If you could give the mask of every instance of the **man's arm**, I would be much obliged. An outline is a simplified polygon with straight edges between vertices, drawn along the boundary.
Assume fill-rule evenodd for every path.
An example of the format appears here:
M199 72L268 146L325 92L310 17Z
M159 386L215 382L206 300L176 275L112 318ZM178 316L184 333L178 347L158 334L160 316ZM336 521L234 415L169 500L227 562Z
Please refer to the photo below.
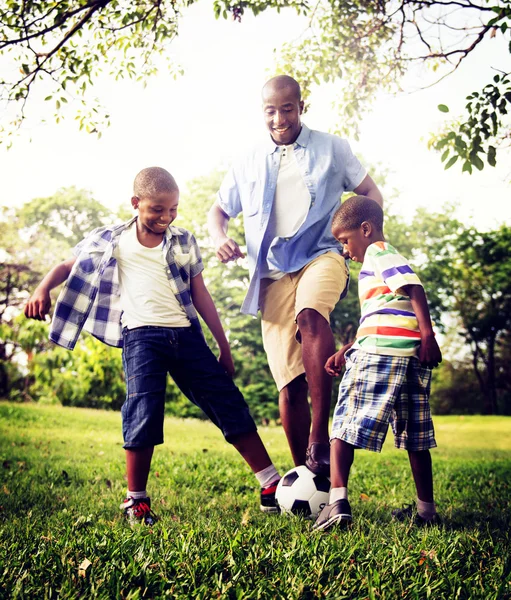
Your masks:
M50 291L64 282L68 277L77 258L73 257L56 266L45 276L32 295L25 306L24 313L27 318L32 318L38 320L43 320L50 310L51 304Z
M217 343L220 352L219 361L227 373L232 377L234 374L234 365L231 354L230 346L221 323L219 316L213 301L205 284L201 273L191 278L191 294L193 303L197 311L203 319L213 335Z
M374 200L383 208L383 197L379 189L376 184L370 176L367 174L360 184L353 190L357 195L361 195L366 196Z
M208 229L214 243L217 257L221 262L225 263L238 258L244 258L245 256L235 241L227 236L229 217L222 209L216 200L208 214Z
M421 343L419 353L419 359L422 364L431 368L436 367L442 360L442 355L434 334L427 300L424 289L421 285L407 285L402 288L409 297L418 322L421 335Z

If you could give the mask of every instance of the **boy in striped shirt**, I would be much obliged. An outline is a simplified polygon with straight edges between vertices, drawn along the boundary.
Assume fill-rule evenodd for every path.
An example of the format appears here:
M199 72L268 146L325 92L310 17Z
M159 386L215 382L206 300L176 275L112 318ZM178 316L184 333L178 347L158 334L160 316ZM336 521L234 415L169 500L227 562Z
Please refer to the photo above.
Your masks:
M321 512L314 526L314 530L326 530L336 524L347 526L352 520L347 487L355 447L380 452L390 423L394 434L396 448L407 449L417 493L417 504L393 511L393 517L399 520L413 518L418 526L440 523L434 502L431 458L429 449L436 446L429 404L431 369L438 365L442 358L433 330L425 292L419 279L406 260L385 239L383 233L383 211L375 201L363 196L355 196L344 202L333 217L332 232L344 247L345 255L354 261L363 263L359 278L359 295L361 306L360 324L354 341L344 346L326 362L325 369L332 376L338 376L344 364L346 368L339 390L339 398L335 409L331 437L331 489L329 503Z

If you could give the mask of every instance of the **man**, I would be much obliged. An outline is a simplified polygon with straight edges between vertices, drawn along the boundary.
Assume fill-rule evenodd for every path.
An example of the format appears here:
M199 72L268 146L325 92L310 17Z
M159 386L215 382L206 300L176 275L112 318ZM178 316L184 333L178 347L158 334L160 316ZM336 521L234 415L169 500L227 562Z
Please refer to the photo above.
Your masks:
M353 154L347 142L336 136L311 130L301 123L303 108L299 84L290 76L277 76L267 81L262 91L264 117L270 136L265 146L256 148L230 170L223 182L217 198L208 215L209 230L214 241L218 258L224 263L244 256L236 242L227 235L229 219L243 212L249 267L251 278L249 289L241 311L255 316L261 308L263 341L270 368L279 391L279 411L295 465L305 464L315 473L329 474L329 443L328 424L332 383L324 368L326 361L336 350L328 316L346 289L348 274L341 247L331 232L331 220L343 192L350 190L373 199L382 205L382 196L376 185ZM312 420L307 397L308 391L311 399Z

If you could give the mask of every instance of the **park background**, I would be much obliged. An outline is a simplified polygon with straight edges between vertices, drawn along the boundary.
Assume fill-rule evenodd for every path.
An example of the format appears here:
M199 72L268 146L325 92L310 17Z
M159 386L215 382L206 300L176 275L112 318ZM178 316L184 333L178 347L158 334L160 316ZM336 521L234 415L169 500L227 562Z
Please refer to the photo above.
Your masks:
M182 189L178 225L192 229L200 243L206 267L205 276L232 345L237 371L236 380L260 423L277 419L276 390L271 380L262 346L258 320L238 313L248 281L244 261L226 267L216 263L204 224L225 170L237 156L266 135L260 109L260 86L277 69L292 68L278 53L283 44L301 38L310 18L285 8L280 14L270 9L255 17L247 11L240 20L215 18L211 5L205 2L184 8L178 35L168 48L173 70L148 79L145 86L130 79L99 75L90 94L99 97L110 113L110 126L97 135L78 130L73 97L53 115L54 106L43 81L17 134L0 147L2 170L0 272L0 396L13 400L120 409L124 397L120 353L84 335L73 354L47 343L47 325L26 321L19 313L31 290L51 266L69 256L72 248L88 231L101 224L131 216L130 200L133 176L145 166L160 165L173 172ZM446 116L437 105L448 105L454 115L462 109L467 95L510 66L506 29L503 35L489 36L458 70L431 87L440 74L419 64L400 79L400 91L375 91L375 97L355 119L334 101L343 81L311 83L303 121L313 128L343 131L343 120L352 125L351 144L385 194L386 238L411 260L426 286L445 360L434 376L432 407L437 414L458 413L511 414L511 383L506 366L510 356L511 256L510 150L503 144L496 164L468 174L456 165L448 170L428 144L442 127ZM338 305L331 318L338 345L352 338L358 320L357 265L353 265L349 297ZM169 382L167 412L180 416L201 416ZM229 226L233 238L244 241L240 219ZM8 120L10 106L5 104L4 120Z
M143 82L120 76L119 56L107 52L105 73L94 77L84 99L98 97L109 114L110 127L98 129L75 115L82 105L71 89L54 97L53 84L41 81L28 101L22 125L11 137L5 135L18 103L1 99L0 146L0 445L0 598L174 598L377 599L414 598L504 600L511 599L511 472L510 399L511 233L509 114L500 111L496 166L486 143L481 162L476 153L444 169L469 138L452 137L436 152L451 116L462 115L468 96L510 71L510 1L402 2L406 9L448 10L458 19L468 5L505 16L463 60L462 66L441 80L450 65L441 62L409 68L392 90L374 77L350 90L367 101L344 104L337 98L360 76L349 14L364 28L381 9L394 10L401 2L354 0L313 4L299 15L279 0L225 4L227 18L214 19L213 3L75 0L69 2L3 0L0 31L6 31L21 6L44 11L50 6L118 6L121 18L136 18L134 8L161 6L180 9L179 35L166 46L158 75ZM169 380L164 445L156 450L149 487L158 520L157 527L129 529L117 507L126 490L119 408L124 398L120 352L84 334L73 353L47 343L48 324L25 320L21 312L31 290L54 263L69 256L72 246L96 225L130 216L131 181L141 168L157 165L170 169L182 188L178 224L195 231L203 252L206 278L229 336L237 369L236 381L247 398L269 452L281 474L292 466L283 430L277 422L276 392L263 353L258 320L238 313L248 281L244 261L224 266L217 262L203 224L224 172L236 157L265 135L259 96L264 81L278 71L310 74L304 121L311 128L343 132L384 193L387 238L410 258L426 286L445 360L434 373L432 402L438 446L433 452L436 497L445 525L424 530L390 520L390 510L413 500L414 494L406 453L395 451L389 439L381 454L358 453L349 486L355 521L352 530L315 536L307 520L259 514L257 486L253 476L214 426L202 417ZM340 8L339 31L321 41L345 54L325 82L325 52L311 59L306 52L279 53L283 42L299 43L325 7ZM352 265L352 287L331 318L338 344L350 339L358 323L357 265ZM0 34L0 73L25 73L29 67L15 62ZM445 48L454 48L457 36L476 32L461 21L451 24ZM417 49L417 33L410 22L405 47ZM229 231L242 242L242 223L235 219ZM85 34L80 61L94 48ZM511 97L501 96L498 107L509 108ZM165 71L164 56L172 56L173 70Z

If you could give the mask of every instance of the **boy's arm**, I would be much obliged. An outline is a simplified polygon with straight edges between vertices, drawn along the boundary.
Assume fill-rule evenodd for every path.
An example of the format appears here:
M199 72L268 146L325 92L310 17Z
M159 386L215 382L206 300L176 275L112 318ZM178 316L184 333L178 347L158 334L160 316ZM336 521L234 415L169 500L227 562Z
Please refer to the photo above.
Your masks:
M334 377L339 375L345 362L345 353L351 348L355 341L354 339L353 341L345 345L337 352L328 359L324 366L325 370L330 376Z
M419 352L419 360L423 365L434 369L442 360L442 355L434 334L427 301L424 289L421 285L407 285L402 288L409 297L418 322L421 335L421 342Z
M227 373L232 377L235 371L229 343L227 339L214 303L205 285L201 272L199 274L191 278L191 293L193 303L197 311L203 319L213 335L218 345L220 352L219 361Z
M32 295L25 306L24 313L27 318L32 318L38 320L43 320L48 313L51 305L50 291L61 284L67 279L76 260L75 256L55 266L46 276L45 276Z

